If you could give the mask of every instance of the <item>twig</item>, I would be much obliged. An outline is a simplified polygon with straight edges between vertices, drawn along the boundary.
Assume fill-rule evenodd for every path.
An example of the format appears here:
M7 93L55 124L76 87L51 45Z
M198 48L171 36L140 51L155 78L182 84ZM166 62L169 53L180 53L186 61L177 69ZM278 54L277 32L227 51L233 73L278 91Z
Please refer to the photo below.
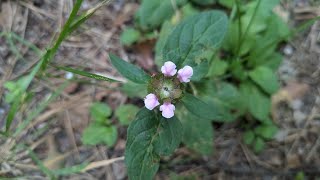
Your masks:
M89 165L80 172L85 172L89 170L105 166L107 166L115 162L119 161L124 160L124 157L122 156L120 157L111 159L100 161L93 162L89 164Z

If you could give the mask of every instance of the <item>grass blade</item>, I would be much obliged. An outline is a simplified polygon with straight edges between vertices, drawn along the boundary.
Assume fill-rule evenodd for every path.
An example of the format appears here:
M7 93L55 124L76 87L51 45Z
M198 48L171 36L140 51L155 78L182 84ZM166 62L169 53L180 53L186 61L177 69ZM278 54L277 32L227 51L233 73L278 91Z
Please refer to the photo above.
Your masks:
M83 71L75 69L69 67L57 66L53 66L55 67L62 70L74 73L75 74L76 74L87 77L95 79L100 80L111 82L122 82L114 79L99 75Z
M63 27L63 28L60 34L54 44L52 48L48 49L44 55L41 59L42 64L41 65L41 70L44 71L52 58L57 51L62 42L67 36L70 32L71 34L70 27L76 16L81 6L83 0L77 0L67 21Z

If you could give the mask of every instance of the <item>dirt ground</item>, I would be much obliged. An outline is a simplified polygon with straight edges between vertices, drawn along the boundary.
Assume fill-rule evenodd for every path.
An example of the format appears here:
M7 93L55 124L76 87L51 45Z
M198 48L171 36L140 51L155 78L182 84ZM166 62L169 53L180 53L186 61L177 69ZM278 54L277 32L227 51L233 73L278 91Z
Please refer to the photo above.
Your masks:
M319 21L287 43L278 48L284 55L283 63L278 73L283 87L273 98L273 117L280 130L275 140L269 142L267 148L260 154L254 154L247 146L242 143L240 136L241 130L236 123L226 124L215 129L215 153L211 156L200 156L184 147L179 148L171 157L164 158L156 179L169 179L173 173L198 179L294 179L299 172L303 172L308 179L320 179L320 23ZM98 166L70 176L66 176L61 179L127 179L125 167L122 158L124 154L126 131L125 127L118 127L119 137L116 144L112 149L104 146L84 146L81 142L81 133L90 121L88 108L92 102L97 101L105 102L115 109L120 105L129 102L142 106L142 100L134 98L129 98L119 90L120 84L90 80L81 82L74 82L42 113L31 123L21 136L15 139L15 143L23 143L32 149L41 160L50 168L56 168L78 164L85 161L92 162L102 161L108 166ZM63 42L53 62L62 66L68 66L124 80L111 66L107 54L112 51L151 72L155 69L152 50L153 42L136 45L130 48L122 46L119 41L120 32L132 23L133 15L138 6L137 2L130 0L114 0L108 5L101 8L78 30ZM32 43L40 49L45 49L66 20L72 8L72 0L23 0L19 1L0 0L0 31L13 32ZM5 91L2 84L6 81L17 79L28 72L39 59L35 53L25 46L16 44L23 57L17 57L10 49L3 36L0 40L0 127L4 126L6 114L9 108L3 101ZM295 26L320 14L319 2L303 0L282 1L285 9L279 12L288 22L291 26ZM27 154L22 151L15 155L14 161L0 163L0 176L13 177L24 175L32 179L44 179L45 177ZM52 78L36 78L32 85L32 89L37 93L31 104L35 105L50 92L56 90L58 86L64 82L68 73L49 68ZM8 152L8 139L0 138L0 162ZM85 0L81 8L82 11L93 7L99 0ZM12 126L15 127L24 120L20 115ZM45 128L41 134L34 136L34 131Z

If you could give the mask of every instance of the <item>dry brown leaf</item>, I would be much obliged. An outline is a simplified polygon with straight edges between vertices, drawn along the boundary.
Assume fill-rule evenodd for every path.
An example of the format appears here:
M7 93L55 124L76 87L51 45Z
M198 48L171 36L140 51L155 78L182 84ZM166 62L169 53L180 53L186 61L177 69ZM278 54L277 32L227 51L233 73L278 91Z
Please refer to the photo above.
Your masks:
M155 40L150 40L146 41L136 44L134 48L136 50L137 54L137 61L138 65L144 68L145 69L149 69L149 70L153 68L154 64L153 57L153 49L155 44Z

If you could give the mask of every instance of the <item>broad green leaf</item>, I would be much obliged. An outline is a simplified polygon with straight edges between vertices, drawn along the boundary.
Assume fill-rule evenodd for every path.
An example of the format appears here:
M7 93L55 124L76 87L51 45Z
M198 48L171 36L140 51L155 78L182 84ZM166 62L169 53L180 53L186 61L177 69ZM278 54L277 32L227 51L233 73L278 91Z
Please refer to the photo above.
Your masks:
M112 147L116 142L118 134L117 129L115 126L105 126L102 124L92 122L84 131L82 135L82 142L87 145L92 145L105 144L109 146L110 147Z
M109 117L111 115L112 111L110 107L106 104L98 102L96 102L92 104L90 108L90 114L93 119L97 122L102 123L106 123L107 117Z
M241 17L242 31L243 32L249 31L247 32L250 34L254 34L262 31L267 28L267 21L269 17L273 14L272 10L278 3L279 5L279 0L262 0L258 1L253 1L245 5L244 9L246 9L245 14Z
M267 96L263 93L254 85L248 83L244 84L244 83L240 85L240 89L242 96L243 102L243 106L247 107L248 111L257 119L262 122L265 122L269 120L269 115L271 106L271 102L270 97Z
M133 82L140 84L145 84L149 81L150 77L150 76L145 73L144 71L137 67L129 63L114 55L110 53L109 56L112 64L119 72L122 75Z
M231 9L234 5L235 4L235 0L218 0L218 3L226 7Z
M132 28L128 28L124 30L121 34L120 38L120 42L124 45L129 46L138 41L141 36L140 32L137 30Z
M205 99L208 104L214 104L214 108L215 107L217 112L219 112L220 118L218 119L214 119L214 121L219 122L230 122L236 120L236 118L243 114L245 110L242 106L241 96L236 87L235 88L232 84L221 82L216 82L208 81L207 87L206 87L203 95L201 95L205 97L203 99L204 101Z
M268 67L260 66L249 72L249 77L265 91L270 94L272 94L276 92L279 88L280 86L278 82L278 79L274 72L270 69Z
M60 66L53 66L55 67L62 70L83 76L99 80L107 81L112 82L120 82L120 81L110 78L96 74L91 73L84 71L68 67Z
M217 111L218 107L217 107L213 104L204 102L206 101L201 100L190 94L185 94L183 98L182 97L182 101L187 110L199 117L205 119L214 120L221 119L221 115L220 112Z
M254 142L253 147L254 151L257 153L261 152L265 147L265 143L263 139L259 137L256 137Z
M135 119L129 126L127 134L127 140L125 154L125 161L127 166L129 178L133 180L137 179L146 180L152 179L159 167L160 155L169 155L177 148L180 143L182 135L182 127L178 119L175 117L168 119L163 118L160 114L157 114L153 111L147 110L146 108L142 108L138 113Z
M210 66L210 68L208 74L210 76L219 76L223 75L226 71L228 67L228 63L225 61L221 60L217 58L215 58L212 62Z
M253 143L255 136L254 132L250 130L246 131L243 135L243 140L245 144L249 145Z
M139 10L136 12L135 17L136 21L140 28L144 30L151 30L159 27L164 21L169 19L173 16L175 11L174 6L179 7L187 3L187 0L175 0L174 2L170 0L142 0ZM174 3L176 4L171 4Z
M183 18L191 16L196 14L200 12L200 10L192 5L191 3L188 3L182 7L181 10Z
M121 87L121 91L122 91L128 96L132 98L134 97L138 97L142 98L146 96L147 94L147 88L146 84L137 84L130 81L126 83Z
M185 65L189 65L193 67L201 61L198 57L205 53L209 52L213 52L219 48L223 40L227 30L228 18L223 12L219 11L206 11L190 17L185 19L184 21L177 25L177 26L169 36L164 47L163 52L163 60L165 61L170 60L175 63L178 67Z
M278 130L278 128L274 125L261 125L257 127L256 127L254 131L255 131L256 134L264 138L269 140L273 138L277 132Z
M202 119L196 116L195 116L189 112L184 108L180 108L176 113L180 120L181 120L183 127L183 143L189 148L195 151L204 155L209 155L212 153L213 149L213 141L214 133L213 135L214 130L210 121L206 119Z
M199 64L193 68L193 76L191 77L191 81L199 81L208 74L209 68L209 64L207 60L203 61Z
M175 27L173 23L170 21L165 21L162 25L159 37L156 44L155 49L155 62L159 68L160 67L161 67L166 60L164 60L162 54L163 48L168 37L174 28Z
M115 112L115 115L118 119L122 125L129 125L134 118L136 114L139 110L140 109L136 106L131 104L126 104L128 105L122 105L117 108Z
M235 79L242 81L247 81L247 74L248 72L246 71L244 66L242 62L235 60L233 60L230 66L231 73Z
M217 1L215 0L190 0L193 2L200 5L210 5L215 3Z

